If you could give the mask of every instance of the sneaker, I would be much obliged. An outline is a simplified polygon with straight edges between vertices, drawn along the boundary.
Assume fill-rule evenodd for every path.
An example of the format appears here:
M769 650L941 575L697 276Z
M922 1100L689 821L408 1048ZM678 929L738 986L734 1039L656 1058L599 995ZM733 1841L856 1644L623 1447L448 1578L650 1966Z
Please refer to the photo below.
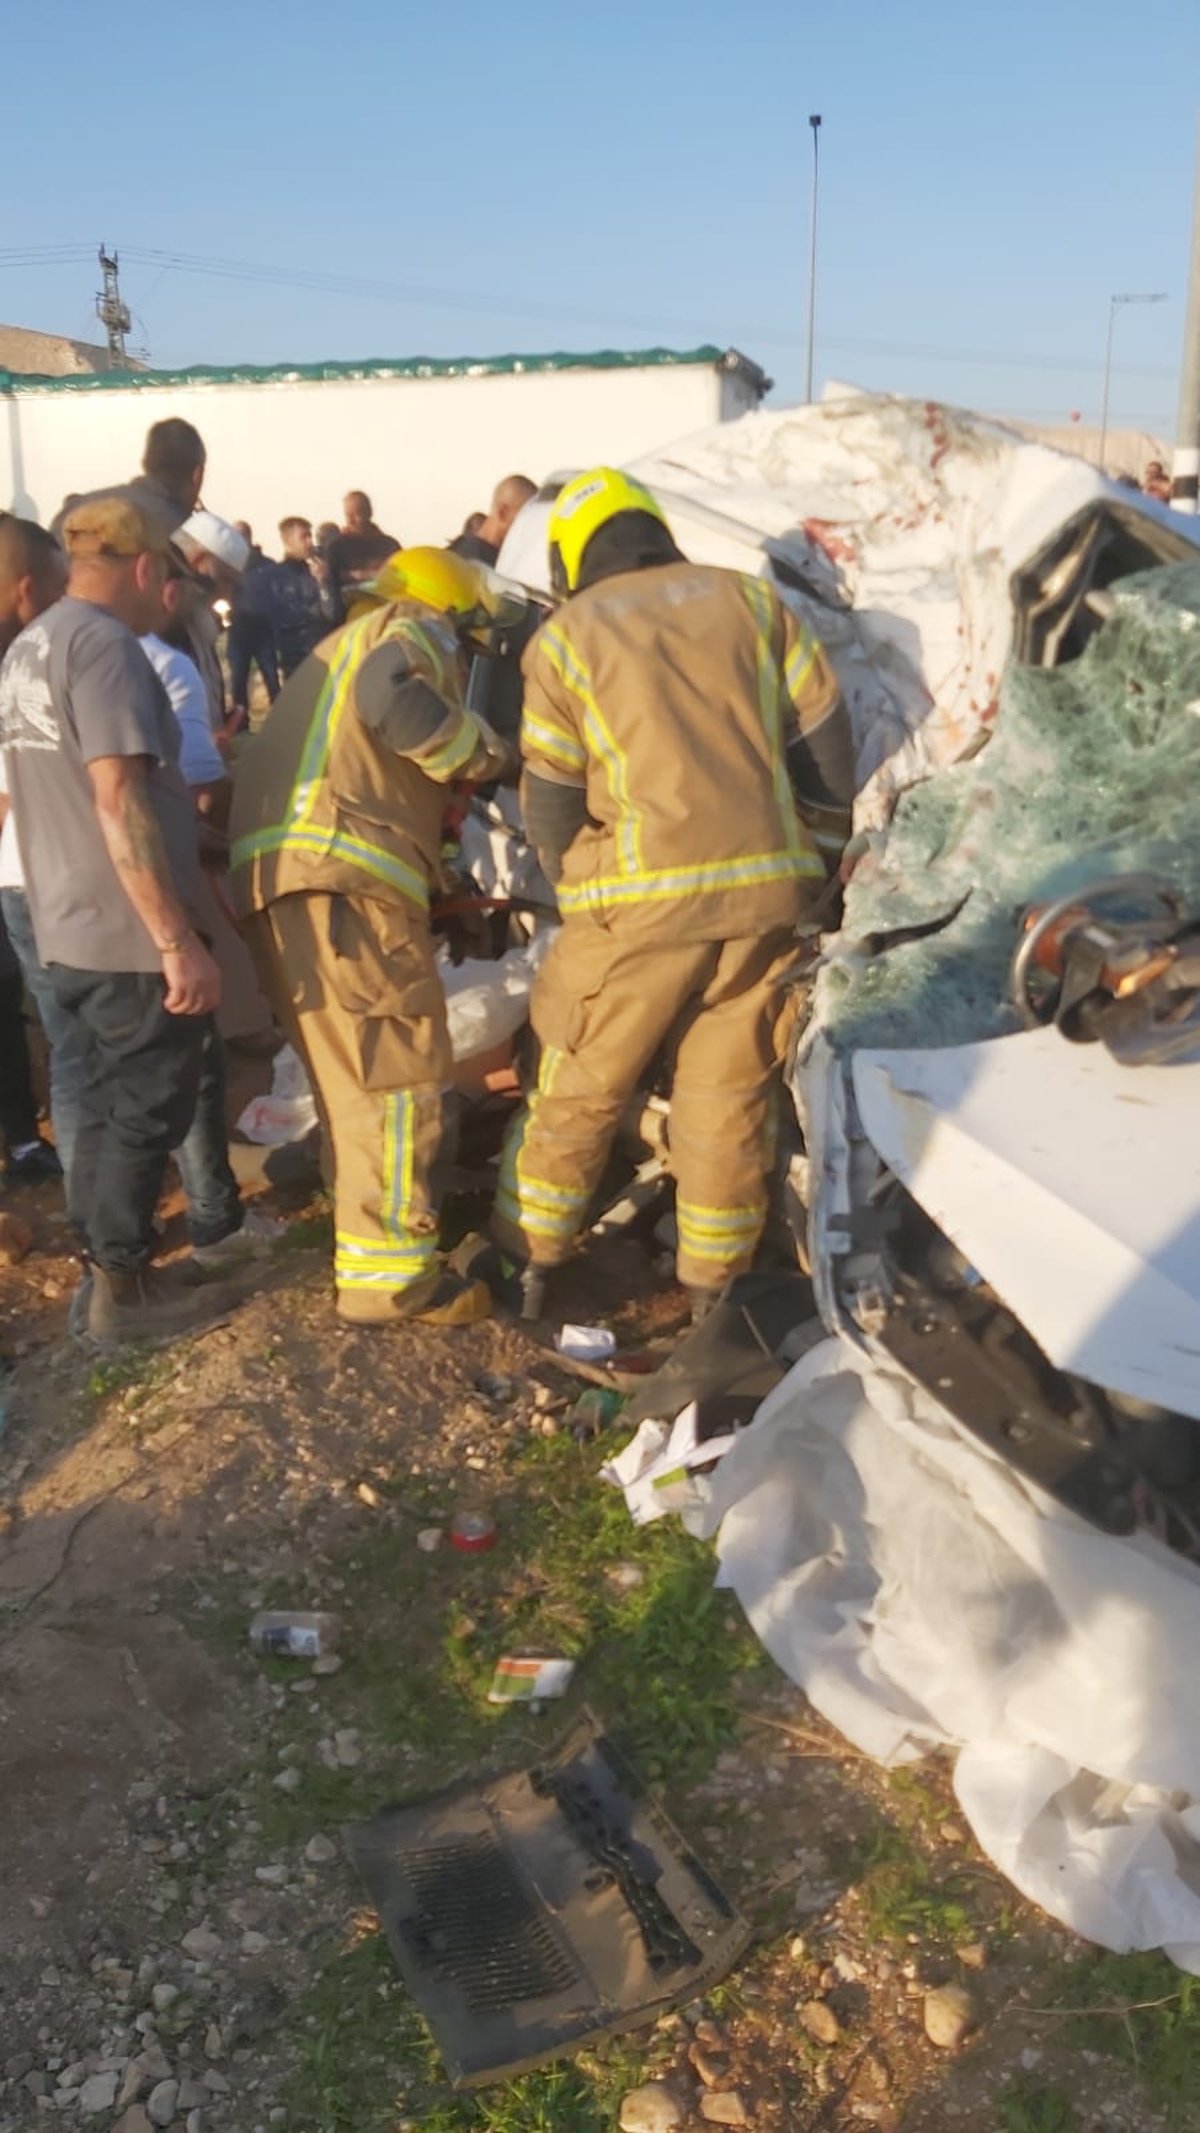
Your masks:
M124 1274L94 1267L86 1320L86 1339L104 1349L128 1342L165 1338L188 1331L219 1313L229 1299L220 1289L181 1288L169 1273L149 1266Z
M229 1267L266 1252L279 1242L288 1227L284 1221L250 1206L246 1211L241 1227L211 1244L193 1247L191 1258L195 1265L206 1270Z
M39 1138L18 1152L11 1153L2 1173L5 1183L38 1184L62 1180L63 1173L61 1162L53 1145Z
M491 1316L492 1298L483 1281L468 1281L446 1268L437 1268L425 1279L403 1291L343 1290L337 1295L337 1314L345 1322L366 1325L411 1323L451 1327L479 1322Z

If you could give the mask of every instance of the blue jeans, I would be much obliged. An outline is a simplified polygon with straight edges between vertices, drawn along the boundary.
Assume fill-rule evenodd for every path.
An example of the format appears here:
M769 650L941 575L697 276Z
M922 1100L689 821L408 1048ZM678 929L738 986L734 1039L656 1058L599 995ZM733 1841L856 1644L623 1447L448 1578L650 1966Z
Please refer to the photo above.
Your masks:
M223 1046L213 1018L206 1021L194 1115L185 1139L174 1149L174 1159L188 1202L188 1234L193 1245L206 1246L220 1241L242 1227L244 1216L239 1187L228 1160ZM50 1106L56 1146L69 1188L82 1107L91 1069L89 1039L79 1017L65 1009L48 970L38 958L26 891L7 887L0 891L0 907L28 989L38 1011L50 1051Z

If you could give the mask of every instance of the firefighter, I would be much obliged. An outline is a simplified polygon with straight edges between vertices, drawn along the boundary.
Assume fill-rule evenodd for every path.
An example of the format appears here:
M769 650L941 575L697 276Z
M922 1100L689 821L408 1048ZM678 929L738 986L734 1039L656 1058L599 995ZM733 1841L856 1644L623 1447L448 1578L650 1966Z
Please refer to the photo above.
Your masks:
M434 961L429 904L444 883L441 828L451 783L491 780L512 770L508 747L464 703L471 656L513 612L513 598L484 567L430 548L412 548L389 559L362 614L326 638L292 675L237 765L230 833L233 890L260 976L284 1032L306 1063L320 1113L335 1199L335 1279L338 1315L356 1323L462 1324L489 1314L487 1288L451 1273L436 1257L437 1211L430 1175L441 1141L443 1094L452 1073L444 997Z
M493 1225L495 1244L516 1263L527 1316L541 1309L546 1270L565 1260L582 1226L624 1110L651 1062L664 1049L671 1072L670 1155L677 1188L678 1275L700 1317L732 1277L750 1267L765 1223L774 1087L784 1045L798 928L840 860L855 786L850 726L835 675L822 649L766 579L686 562L652 493L619 472L598 467L564 486L548 526L553 584L563 602L524 655L523 798L527 830L556 889L563 924L536 983L531 1016L541 1050L536 1088L506 1144Z

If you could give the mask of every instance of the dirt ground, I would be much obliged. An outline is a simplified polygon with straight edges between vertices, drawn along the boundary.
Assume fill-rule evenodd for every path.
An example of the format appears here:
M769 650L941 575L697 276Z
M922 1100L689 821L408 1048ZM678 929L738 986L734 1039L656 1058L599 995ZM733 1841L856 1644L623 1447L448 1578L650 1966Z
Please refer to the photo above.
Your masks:
M320 1207L293 1208L286 1242L238 1278L238 1303L217 1326L172 1346L98 1364L64 1338L72 1270L55 1192L30 1195L37 1247L22 1267L0 1271L0 1350L9 1358L0 1463L0 2133L50 2124L195 2133L393 2133L410 2126L534 2133L677 2124L895 2133L1135 2133L1200 2124L1200 2016L1187 1981L1158 1958L1102 1959L1023 1904L974 1849L940 1765L889 1776L850 1751L768 1664L728 1597L711 1591L711 1557L668 1523L635 1534L618 1496L595 1478L602 1451L562 1425L580 1386L523 1330L498 1322L456 1334L341 1330L332 1312ZM585 1700L614 1729L754 1928L751 1949L734 1976L699 2003L576 2061L465 2097L452 2095L341 1850L344 1823L487 1763L528 1760ZM565 1315L608 1318L631 1343L681 1324L681 1298L634 1245L574 1269ZM484 1688L500 1651L540 1646L578 1658L574 1698L537 1715L487 1706ZM259 1659L249 1650L247 1622L263 1603L328 1609L342 1633L332 1664ZM478 1558L417 1543L463 1505L491 1509L500 1543ZM940 2011L962 2038L939 2046L925 2032Z

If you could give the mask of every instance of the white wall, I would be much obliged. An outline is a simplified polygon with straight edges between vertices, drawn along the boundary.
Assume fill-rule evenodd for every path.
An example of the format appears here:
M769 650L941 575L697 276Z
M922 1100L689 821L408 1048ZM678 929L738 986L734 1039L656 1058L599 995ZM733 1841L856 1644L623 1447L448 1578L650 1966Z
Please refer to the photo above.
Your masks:
M640 369L586 370L458 378L363 380L21 393L0 396L0 505L48 523L67 494L129 479L139 467L145 430L156 420L178 415L196 424L208 447L204 503L225 517L248 519L268 553L276 550L276 522L287 512L340 521L342 495L351 487L369 491L379 524L406 544L446 541L473 509L485 509L497 478L520 471L539 481L558 468L627 460L740 411L740 397L713 367L681 364Z

